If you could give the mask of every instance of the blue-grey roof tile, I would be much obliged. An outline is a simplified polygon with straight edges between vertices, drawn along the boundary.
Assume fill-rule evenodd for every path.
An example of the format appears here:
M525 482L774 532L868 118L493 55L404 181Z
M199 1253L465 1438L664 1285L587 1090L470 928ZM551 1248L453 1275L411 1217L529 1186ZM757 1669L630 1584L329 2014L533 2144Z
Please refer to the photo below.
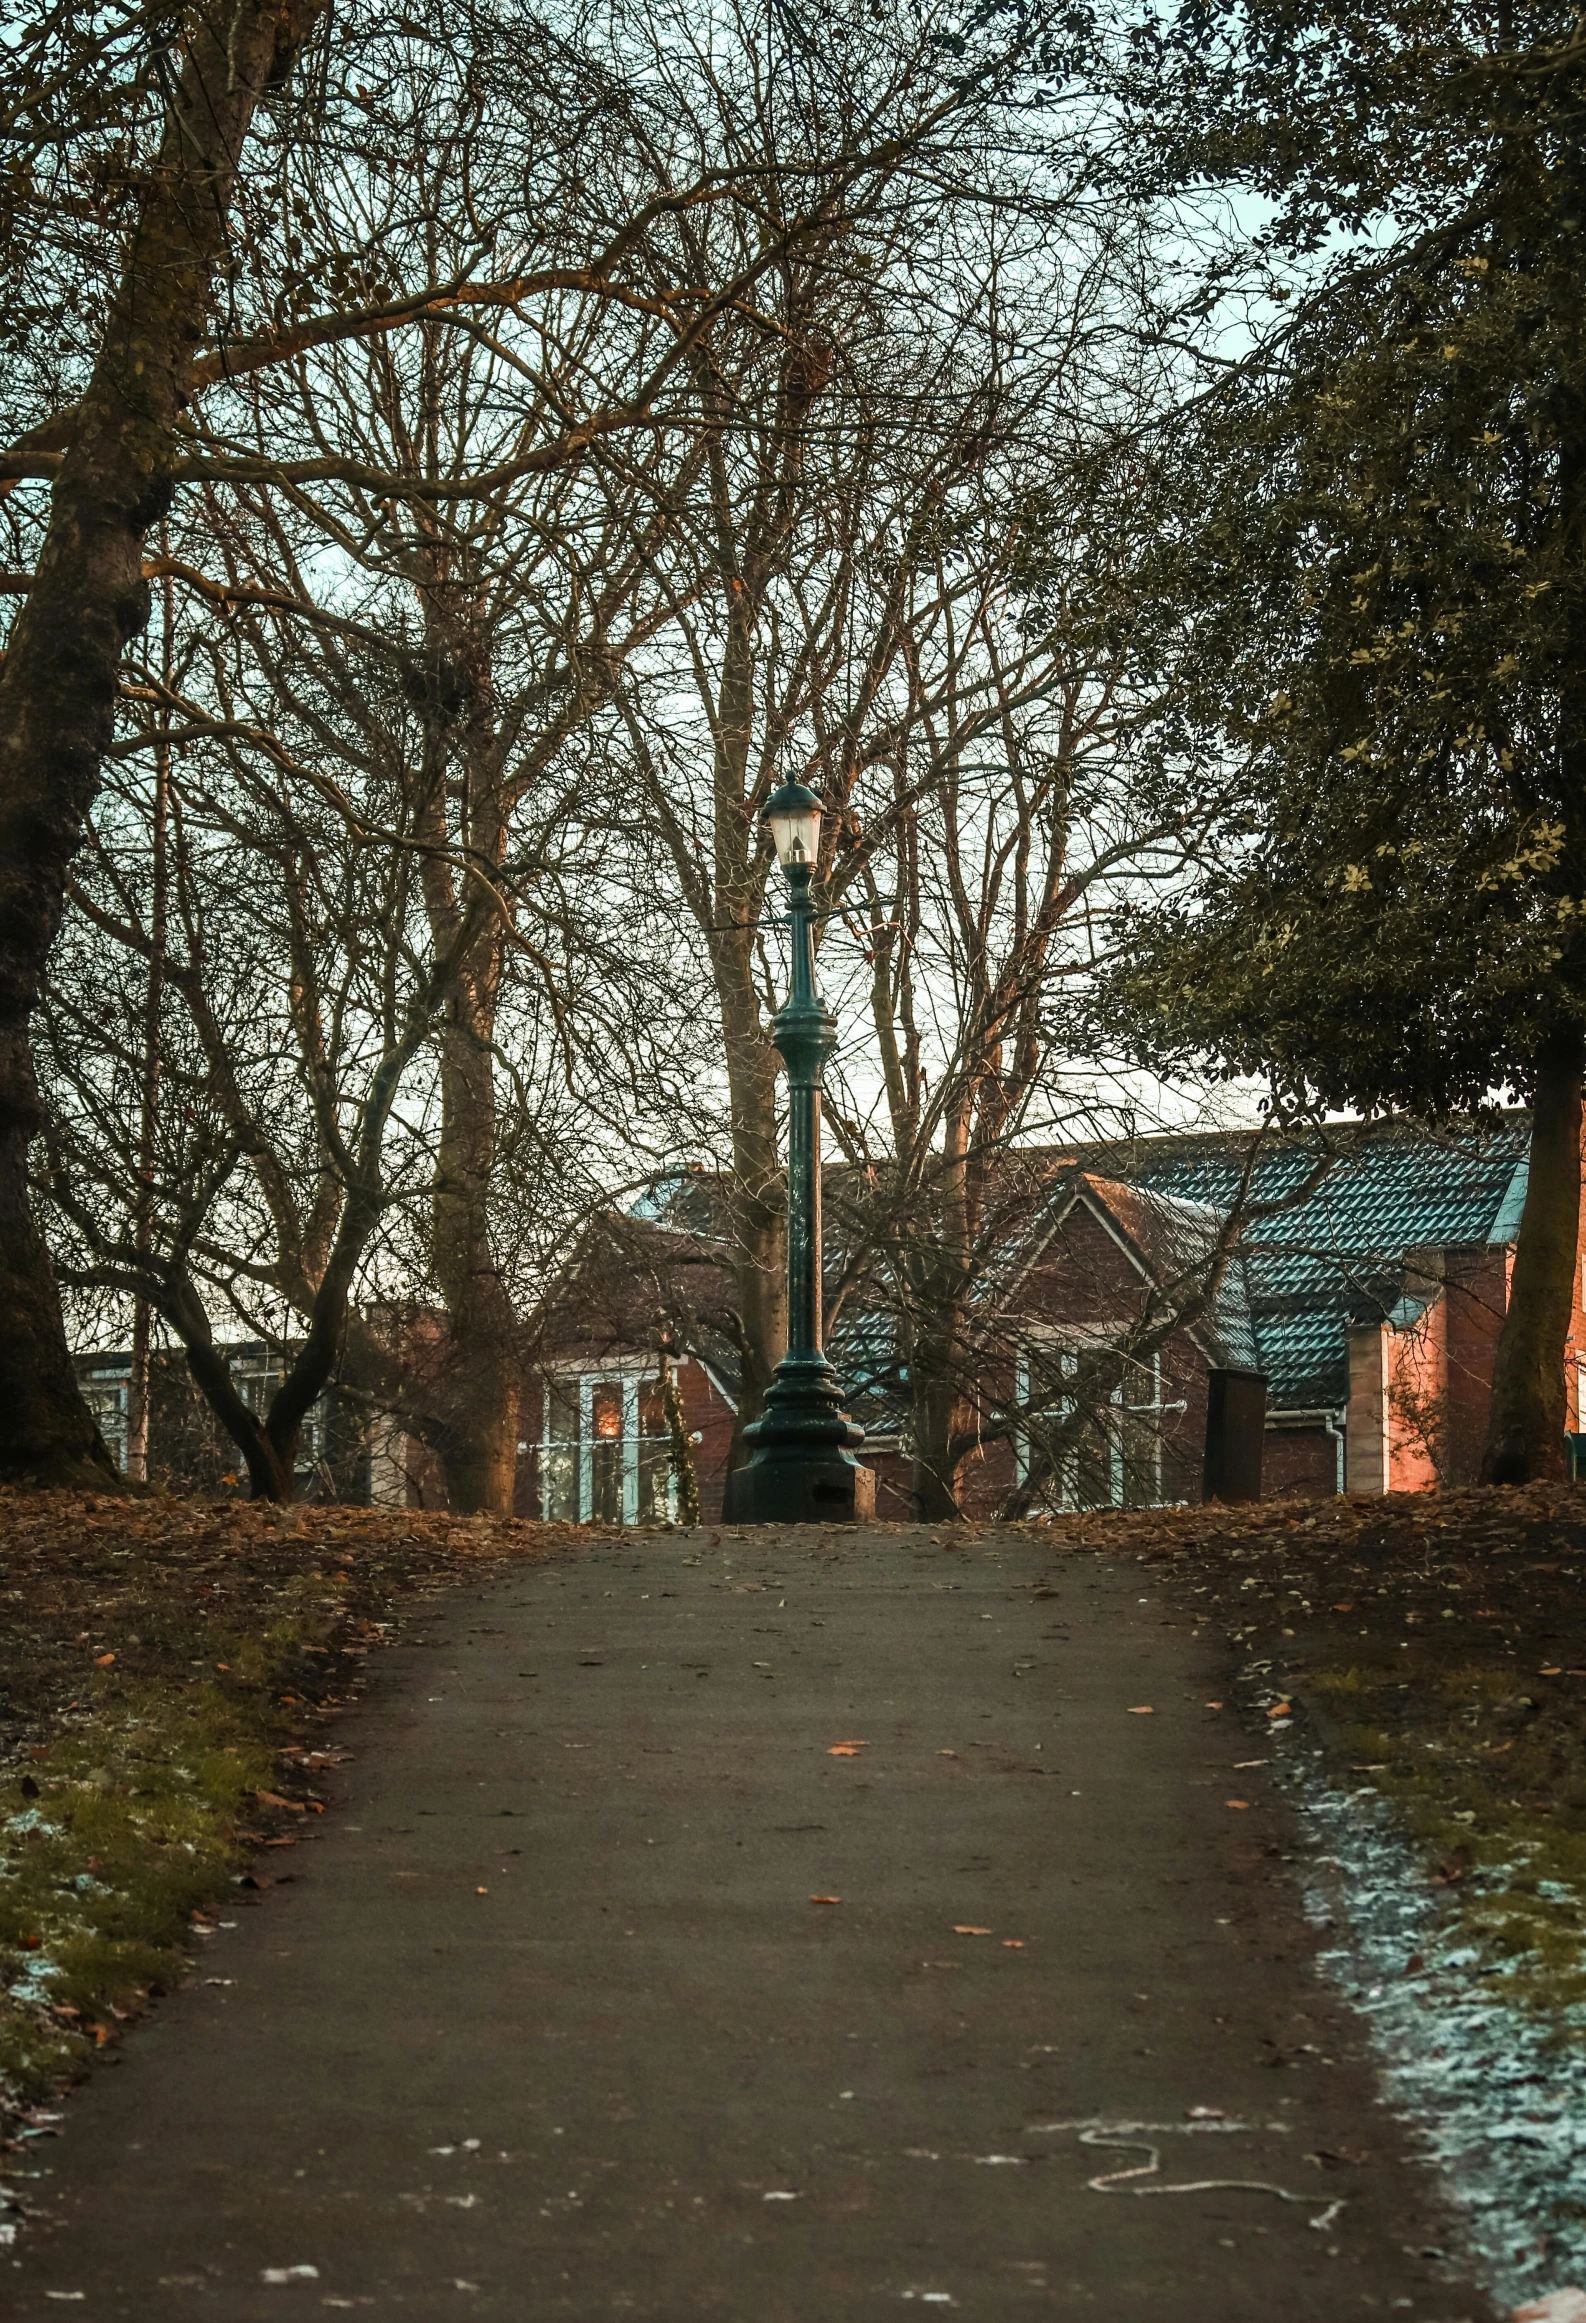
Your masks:
M1512 1111L1485 1128L1439 1133L1406 1121L1384 1123L1332 1169L1312 1194L1302 1192L1320 1151L1318 1132L1298 1133L1272 1145L1258 1162L1251 1189L1257 1205L1292 1203L1253 1220L1246 1233L1240 1265L1254 1339L1274 1409L1343 1404L1347 1396L1347 1332L1350 1322L1388 1315L1405 1295L1405 1255L1417 1247L1510 1240L1517 1229L1530 1131L1529 1114ZM1248 1139L1230 1135L1150 1138L1106 1150L1109 1168L1136 1186L1226 1210L1237 1197Z

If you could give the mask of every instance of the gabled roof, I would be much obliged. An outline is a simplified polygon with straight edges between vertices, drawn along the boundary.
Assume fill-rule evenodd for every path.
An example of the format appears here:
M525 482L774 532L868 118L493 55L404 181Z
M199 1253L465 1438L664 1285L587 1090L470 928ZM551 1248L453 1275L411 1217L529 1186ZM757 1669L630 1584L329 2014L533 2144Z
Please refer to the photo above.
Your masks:
M733 1325L735 1290L726 1246L709 1237L641 1215L611 1211L591 1220L530 1321L543 1363L639 1352L658 1353L665 1336L700 1360L714 1373L730 1401L739 1393L739 1353Z
M1066 1198L1060 1193L1052 1221L1055 1229L1075 1201L1087 1205L1125 1250L1144 1278L1158 1287L1175 1306L1191 1299L1214 1260L1225 1216L1211 1204L1077 1168L1068 1177ZM1257 1358L1242 1267L1237 1254L1227 1269L1208 1310L1188 1323L1187 1329L1212 1364L1254 1368Z
M1469 1130L1435 1130L1405 1118L1269 1136L1258 1153L1249 1193L1257 1206L1210 1313L1192 1329L1211 1361L1258 1368L1267 1376L1273 1408L1339 1407L1347 1400L1347 1334L1351 1322L1389 1317L1417 1289L1408 1254L1428 1247L1511 1243L1517 1232L1526 1179L1531 1116L1515 1109ZM1016 1287L1076 1198L1093 1208L1147 1277L1168 1290L1204 1266L1241 1187L1252 1131L1147 1136L1069 1148L1020 1148L1007 1157L1010 1216L991 1295L1017 1306ZM689 1287L693 1335L730 1376L737 1364L725 1310L732 1300L724 1176L695 1171L664 1182L604 1239L607 1263L624 1247L630 1259ZM885 1315L845 1310L833 1335L833 1360L876 1424L894 1425L903 1390L893 1325ZM1339 1156L1314 1188L1306 1188L1329 1147Z

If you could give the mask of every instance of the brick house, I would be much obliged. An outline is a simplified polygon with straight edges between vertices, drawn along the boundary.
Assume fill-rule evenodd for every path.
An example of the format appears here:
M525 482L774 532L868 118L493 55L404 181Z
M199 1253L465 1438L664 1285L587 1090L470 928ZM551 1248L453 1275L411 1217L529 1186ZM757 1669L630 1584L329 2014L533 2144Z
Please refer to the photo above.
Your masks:
M1316 1140L1301 1133L1263 1147L1250 1189L1258 1213L1243 1224L1214 1299L1202 1295L1245 1170L1246 1134L1175 1135L1020 1155L996 1265L979 1307L975 1440L958 1478L966 1514L1198 1500L1211 1373L1259 1373L1267 1385L1264 1490L1273 1496L1419 1489L1473 1478L1483 1442L1494 1348L1506 1303L1527 1172L1529 1116L1517 1110L1463 1138L1392 1121L1318 1179ZM587 1523L664 1521L678 1506L680 1457L691 1465L706 1520L718 1518L738 1414L738 1336L720 1181L698 1172L662 1183L630 1213L603 1217L588 1229L525 1328L534 1353L525 1378L516 1498L519 1513ZM839 1297L830 1348L876 1473L879 1515L911 1514L907 1382L892 1316ZM392 1505L444 1505L436 1461L396 1425L339 1419L333 1393L315 1410L305 1434L300 1490ZM155 1358L151 1467L179 1490L235 1489L236 1457L198 1398L179 1355ZM129 1358L84 1353L77 1369L114 1452L124 1449ZM1581 1429L1586 1331L1579 1264L1566 1379L1570 1429ZM278 1356L252 1343L232 1351L247 1400L265 1402L278 1379Z
M1011 1242L987 1336L981 1437L960 1471L961 1503L973 1515L1005 1508L1156 1504L1199 1499L1209 1377L1214 1368L1261 1373L1268 1388L1264 1489L1270 1496L1409 1490L1470 1479L1480 1458L1495 1341L1504 1310L1526 1177L1529 1117L1514 1110L1477 1135L1436 1134L1410 1121L1389 1122L1315 1184L1317 1142L1303 1134L1272 1142L1257 1164L1249 1196L1264 1211L1244 1227L1215 1299L1197 1311L1196 1293L1238 1193L1249 1139L1240 1133L1154 1137L1045 1154L1025 1174L1028 1210ZM537 1442L526 1423L519 1505L578 1518L617 1513L620 1468L622 1513L662 1514L671 1488L657 1400L662 1339L671 1339L706 1518L718 1516L735 1416L737 1369L731 1284L715 1182L695 1176L589 1236L540 1315L542 1377L524 1405L541 1419ZM840 1310L830 1345L877 1474L878 1514L910 1514L905 1390L887 1317ZM1578 1426L1586 1335L1579 1271L1568 1380L1571 1428ZM1129 1347L1094 1409L1082 1409L1087 1356ZM1041 1460L1043 1432L1061 1439L1055 1458Z
M1516 1108L1479 1134L1434 1133L1407 1119L1383 1123L1355 1157L1339 1163L1308 1193L1315 1144L1303 1136L1276 1143L1257 1168L1251 1192L1258 1203L1288 1200L1290 1205L1248 1225L1236 1263L1258 1368L1269 1382L1265 1486L1268 1495L1413 1490L1474 1480L1484 1442L1495 1345L1505 1309L1528 1172L1529 1114ZM1227 1208L1238 1186L1242 1140L1217 1136L1146 1139L1112 1159L1133 1183ZM1579 1429L1586 1326L1578 1261L1566 1381L1570 1429Z
M568 1521L625 1523L667 1521L678 1502L677 1454L664 1398L664 1373L671 1373L704 1515L719 1516L736 1419L738 1360L728 1254L707 1216L688 1217L680 1186L668 1202L649 1202L630 1215L609 1215L589 1227L529 1327L538 1353L523 1396L517 1502L521 1513Z

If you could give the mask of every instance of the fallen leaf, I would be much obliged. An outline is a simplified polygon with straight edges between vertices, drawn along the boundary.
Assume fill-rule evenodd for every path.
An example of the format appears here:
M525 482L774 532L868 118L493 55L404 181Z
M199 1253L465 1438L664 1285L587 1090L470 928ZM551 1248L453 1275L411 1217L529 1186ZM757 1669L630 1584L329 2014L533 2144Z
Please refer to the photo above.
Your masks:
M1019 1939L1002 1939L1002 1948L1019 1949L1026 1948L1025 1940Z
M1209 1701L1204 1705L1210 1710L1220 1710L1225 1706L1223 1702L1219 1701Z
M1292 1716L1292 1705L1287 1702L1280 1702L1270 1708L1266 1714L1269 1719L1286 1718Z
M1248 1808L1249 1802L1242 1799L1227 1799L1224 1804L1229 1808L1243 1810Z
M959 1755L955 1750L949 1749L939 1749L936 1755L951 1759L956 1759Z
M1132 1706L1129 1714L1138 1715L1154 1714L1154 1706L1146 1705Z
M265 1789L257 1789L254 1793L255 1798L261 1803L273 1808L305 1815L307 1809L301 1803L292 1801Z
M840 1741L829 1747L827 1754L837 1756L855 1756L868 1745L864 1740Z
M476 1893L480 1895L487 1895L489 1892L488 1887L482 1886L476 1887Z
M114 1652L107 1652L94 1658L94 1666L104 1668L114 1663L116 1656Z
M1511 2323L1586 2323L1586 2293L1574 2286L1568 2286L1512 2310Z
M964 1924L955 1924L952 1929L953 1933L964 1936L977 1937L992 1935L994 1931L988 1927Z
M824 1905L828 1906L840 1904L841 1898L836 1895L829 1895L815 1894L810 1897L810 1902L815 1905Z

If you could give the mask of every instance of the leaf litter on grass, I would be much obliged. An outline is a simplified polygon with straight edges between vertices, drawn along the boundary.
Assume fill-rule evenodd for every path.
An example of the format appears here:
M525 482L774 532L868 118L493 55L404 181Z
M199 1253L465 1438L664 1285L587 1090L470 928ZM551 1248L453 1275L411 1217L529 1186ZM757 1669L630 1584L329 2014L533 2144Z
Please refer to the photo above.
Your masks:
M7 1588L0 1634L0 2125L25 2130L27 2109L101 2050L159 1993L182 1981L215 1904L273 1880L246 1867L255 1847L286 1847L321 1804L306 1779L335 1758L301 1738L359 1690L367 1653L392 1640L403 1607L508 1556L548 1554L575 1538L565 1529L328 1505L301 1508L0 1490L0 1549Z
M1553 1482L1537 1486L1063 1517L1042 1536L1160 1566L1175 1613L1225 1640L1239 1663L1238 1706L1261 1733L1310 1845L1298 1867L1323 1942L1321 1963L1367 2020L1389 2094L1439 2165L1477 2269L1502 2302L1559 2300L1586 2275L1586 1722L1582 1610L1586 1579L1586 1489Z

